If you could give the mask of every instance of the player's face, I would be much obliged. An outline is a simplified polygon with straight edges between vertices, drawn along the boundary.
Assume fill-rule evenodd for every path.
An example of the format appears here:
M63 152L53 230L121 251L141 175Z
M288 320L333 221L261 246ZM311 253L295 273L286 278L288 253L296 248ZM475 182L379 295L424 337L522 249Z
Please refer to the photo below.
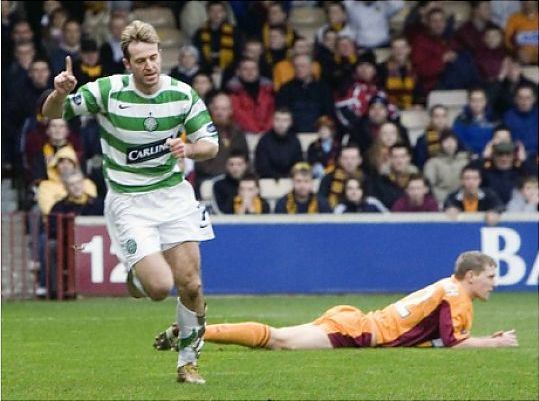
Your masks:
M124 58L125 67L130 70L133 74L134 79L137 84L144 88L152 88L157 86L159 82L161 69L161 55L157 43L133 42L128 46L129 60Z
M494 289L495 285L496 273L496 266L489 265L480 273L476 275L472 273L471 281L472 293L474 298L478 298L482 300L488 300L490 294Z

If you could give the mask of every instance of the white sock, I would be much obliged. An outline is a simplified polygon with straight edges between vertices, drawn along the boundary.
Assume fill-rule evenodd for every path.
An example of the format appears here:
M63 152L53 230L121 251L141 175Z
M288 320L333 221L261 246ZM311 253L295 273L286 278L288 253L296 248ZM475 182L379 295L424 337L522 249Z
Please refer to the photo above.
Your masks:
M205 316L200 317L194 312L185 307L178 296L177 305L177 322L180 328L179 335L179 343L178 368L189 363L195 363L196 365L198 354L204 343L202 339L205 326Z

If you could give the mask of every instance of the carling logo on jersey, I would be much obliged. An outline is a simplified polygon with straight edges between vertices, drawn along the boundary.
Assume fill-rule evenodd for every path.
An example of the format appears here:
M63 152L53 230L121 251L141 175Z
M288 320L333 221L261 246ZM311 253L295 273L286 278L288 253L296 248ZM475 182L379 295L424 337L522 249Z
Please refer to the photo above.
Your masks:
M127 159L127 164L131 164L140 163L149 160L154 159L169 153L169 145L165 143L168 138L154 142L147 144L141 145L137 147L131 147L127 149L126 157Z

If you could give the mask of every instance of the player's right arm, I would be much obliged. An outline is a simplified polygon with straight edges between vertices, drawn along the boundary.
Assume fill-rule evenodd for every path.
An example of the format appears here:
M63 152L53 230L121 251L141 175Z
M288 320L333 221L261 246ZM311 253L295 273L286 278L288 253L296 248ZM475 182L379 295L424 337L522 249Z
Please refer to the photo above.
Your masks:
M488 337L470 337L461 341L453 346L453 348L473 348L496 347L516 347L519 345L515 330L511 330L509 331L499 331L495 333Z
M73 74L72 65L72 61L70 56L66 56L66 69L58 74L54 79L54 90L48 95L43 104L42 111L43 115L51 119L60 118L63 116L64 104L66 98L74 89L76 87L77 81Z

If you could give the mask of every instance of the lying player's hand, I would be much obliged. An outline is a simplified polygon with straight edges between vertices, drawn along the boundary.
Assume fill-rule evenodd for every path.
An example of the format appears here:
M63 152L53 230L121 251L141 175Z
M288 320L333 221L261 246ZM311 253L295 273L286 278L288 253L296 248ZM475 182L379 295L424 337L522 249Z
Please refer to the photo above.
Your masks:
M189 157L189 145L184 143L181 138L171 138L167 139L166 144L169 145L171 153L178 159Z
M54 79L54 88L60 95L66 96L73 91L76 86L77 82L72 70L72 62L70 56L66 56L65 63L66 61L66 69L57 75Z
M492 337L497 339L497 345L501 347L516 347L519 345L515 330L513 328L513 330L502 332L497 332L492 335Z

